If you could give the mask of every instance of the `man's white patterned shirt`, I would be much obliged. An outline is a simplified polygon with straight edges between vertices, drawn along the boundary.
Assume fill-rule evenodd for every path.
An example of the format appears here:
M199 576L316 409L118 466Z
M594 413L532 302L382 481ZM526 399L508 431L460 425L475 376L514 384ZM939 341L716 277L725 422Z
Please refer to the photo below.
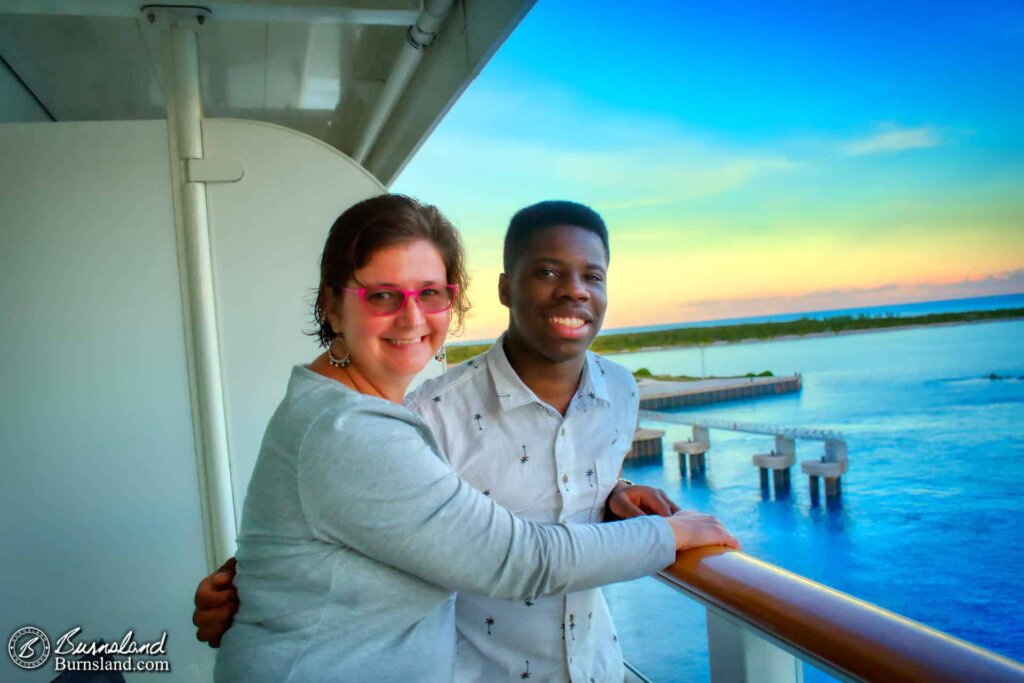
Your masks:
M406 400L407 406L425 418L453 467L463 479L523 519L544 523L589 523L602 521L606 498L616 483L637 424L638 391L630 371L588 351L580 383L564 417L557 410L541 401L514 372L502 348L503 337L483 354L418 387ZM624 673L617 635L600 588L538 599L533 602L510 602L459 592L456 603L457 637L456 680L463 681L531 680L582 683L623 680Z

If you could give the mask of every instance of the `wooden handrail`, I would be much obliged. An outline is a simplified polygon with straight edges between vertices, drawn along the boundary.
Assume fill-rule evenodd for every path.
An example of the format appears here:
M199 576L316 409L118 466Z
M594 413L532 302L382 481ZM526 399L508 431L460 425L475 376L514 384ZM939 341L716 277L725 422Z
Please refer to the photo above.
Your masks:
M765 634L806 660L821 664L851 678L869 681L989 682L1024 682L1024 666L1014 661L739 552L707 546L679 554L675 564L659 574L664 581L708 606Z

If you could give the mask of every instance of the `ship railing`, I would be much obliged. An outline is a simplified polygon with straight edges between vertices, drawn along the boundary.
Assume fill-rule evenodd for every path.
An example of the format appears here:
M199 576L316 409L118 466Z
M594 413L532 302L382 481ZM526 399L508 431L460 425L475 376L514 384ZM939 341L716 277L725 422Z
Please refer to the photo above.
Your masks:
M710 676L712 683L786 683L803 681L803 661L842 681L1024 683L1024 667L1020 663L742 553L711 546L680 553L675 564L657 576L664 583L706 607ZM645 681L643 677L630 673L626 680Z

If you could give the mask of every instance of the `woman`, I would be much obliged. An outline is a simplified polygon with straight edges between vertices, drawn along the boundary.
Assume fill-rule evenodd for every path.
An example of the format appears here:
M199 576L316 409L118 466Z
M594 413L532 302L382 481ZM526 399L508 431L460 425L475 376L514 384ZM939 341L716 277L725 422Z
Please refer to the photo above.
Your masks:
M529 600L542 594L572 591L649 574L673 562L675 550L706 544L738 545L713 518L703 516L645 517L602 525L546 526L522 522L461 481L447 464L422 420L400 406L409 382L443 346L453 311L460 324L466 309L464 261L457 233L436 209L393 194L366 200L345 212L332 227L324 250L315 316L326 352L308 365L294 368L285 398L270 421L245 502L239 540L237 586L241 604L232 629L225 635L217 658L216 680L451 680L454 652L454 590L466 590L507 599Z

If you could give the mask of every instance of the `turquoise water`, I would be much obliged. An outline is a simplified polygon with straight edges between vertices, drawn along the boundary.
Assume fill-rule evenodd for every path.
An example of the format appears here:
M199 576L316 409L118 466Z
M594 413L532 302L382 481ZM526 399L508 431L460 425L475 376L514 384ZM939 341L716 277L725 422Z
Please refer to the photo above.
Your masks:
M706 406L688 413L763 423L827 428L841 431L848 441L850 470L844 477L841 508L810 507L806 478L794 467L792 496L785 500L763 499L750 455L771 449L771 437L712 431L706 481L681 480L671 442L689 437L689 427L671 424L651 424L665 430L667 450L663 463L626 465L625 477L665 489L682 506L709 511L722 519L750 554L1015 659L1024 660L1024 619L1019 575L1024 569L1024 376L1024 320L707 347L704 360L708 375L732 375L771 370L777 374L801 372L805 382L800 394ZM708 680L704 609L651 578L606 588L626 658L657 683ZM614 359L630 368L648 367L654 373L700 375L700 350L682 349L617 355ZM823 443L797 442L797 461L821 456ZM809 681L825 678L816 672L807 671ZM1009 379L989 380L992 373Z

